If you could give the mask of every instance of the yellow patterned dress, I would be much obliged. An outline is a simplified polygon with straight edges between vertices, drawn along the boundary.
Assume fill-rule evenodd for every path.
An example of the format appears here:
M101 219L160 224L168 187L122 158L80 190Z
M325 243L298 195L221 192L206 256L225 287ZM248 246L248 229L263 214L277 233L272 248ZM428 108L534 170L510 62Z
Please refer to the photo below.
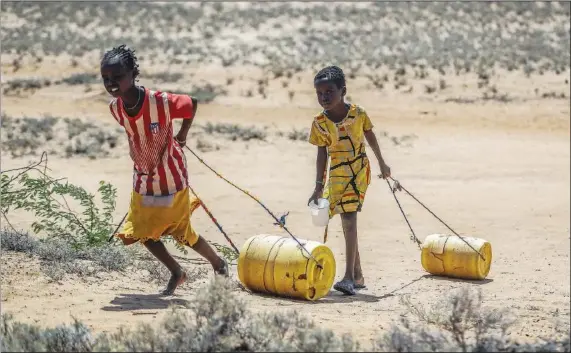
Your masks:
M372 129L373 125L369 117L363 108L357 105L351 104L347 116L338 123L332 122L323 112L314 118L310 134L309 141L312 145L326 147L330 159L329 180L325 180L324 197L330 201L330 218L337 214L350 212L361 211L367 189L370 182L370 164L365 152L364 137L364 132ZM327 236L327 228L324 241Z

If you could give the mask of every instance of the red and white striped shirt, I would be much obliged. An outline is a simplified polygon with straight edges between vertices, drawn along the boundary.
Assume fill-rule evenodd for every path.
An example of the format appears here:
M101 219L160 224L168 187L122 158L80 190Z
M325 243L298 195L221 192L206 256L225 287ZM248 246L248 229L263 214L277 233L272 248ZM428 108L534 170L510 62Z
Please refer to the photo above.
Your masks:
M189 96L149 90L145 88L145 94L143 106L137 116L131 117L125 112L121 98L114 98L109 105L111 113L120 125L124 127L128 137L130 151L130 155L134 163L133 185L136 192L142 195L164 196L173 194L186 188L188 184L188 175L186 159L181 147L174 141L172 120L177 118L186 119L193 119L193 103Z

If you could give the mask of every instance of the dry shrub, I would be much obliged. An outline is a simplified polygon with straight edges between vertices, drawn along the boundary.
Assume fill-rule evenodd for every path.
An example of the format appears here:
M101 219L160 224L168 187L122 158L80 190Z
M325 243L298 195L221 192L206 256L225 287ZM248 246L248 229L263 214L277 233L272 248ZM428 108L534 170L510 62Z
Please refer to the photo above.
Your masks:
M25 253L33 256L37 256L41 262L41 269L51 280L56 281L62 280L66 274L75 274L81 277L90 276L99 272L122 271L133 263L133 252L125 247L108 245L93 247L89 247L80 250L73 247L68 243L59 239L45 240L39 240L25 233L17 233L11 230L1 230L0 235L1 240L0 244L3 251L11 251Z
M516 319L508 310L486 308L482 306L482 291L472 291L467 288L463 288L451 293L448 297L440 299L428 310L420 306L414 305L408 297L403 297L400 302L408 308L408 314L412 314L411 318L403 316L398 324L393 326L391 330L375 342L375 351L398 352L442 352L518 352L541 351L560 352L569 351L569 331L558 338L554 337L539 340L530 344L520 344L509 338L509 330Z
M2 351L50 351L54 352L87 351L173 352L226 351L350 352L362 351L362 347L348 335L339 337L330 330L317 327L314 323L296 312L252 313L241 299L232 293L236 288L232 281L216 277L197 293L186 309L173 309L159 325L142 324L134 328L123 327L113 334L93 335L79 320L69 326L59 326L54 329L41 329L35 326L14 322L9 315L3 315L0 330ZM569 351L569 332L557 339L539 340L531 344L518 345L507 339L507 329L513 321L505 312L481 308L481 295L462 290L428 310L404 300L417 321L404 318L371 347L376 351L406 352L419 351L507 352L542 351L558 352Z

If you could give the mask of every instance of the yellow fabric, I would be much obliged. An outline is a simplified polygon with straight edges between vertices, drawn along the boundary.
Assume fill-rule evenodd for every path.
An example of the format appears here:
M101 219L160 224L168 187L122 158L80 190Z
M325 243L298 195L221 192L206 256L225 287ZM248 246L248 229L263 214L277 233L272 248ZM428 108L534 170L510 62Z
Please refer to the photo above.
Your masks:
M190 218L193 211L200 206L200 202L197 198L190 199L188 187L170 196L171 200L167 200L168 196L162 196L146 197L134 191L132 193L130 206L126 220L122 230L119 235L125 245L129 245L138 241L144 242L151 239L157 241L163 236L171 235L177 242L183 245L193 246L198 240L198 236L191 227ZM163 205L149 205L144 202L150 200L165 204Z
M365 153L364 132L372 129L373 125L369 117L363 108L352 104L346 117L340 123L333 123L323 112L315 117L310 133L309 142L317 146L327 147L328 155L330 159L329 178L324 189L324 197L330 201L330 218L336 214L359 211L361 210L370 180L370 163Z

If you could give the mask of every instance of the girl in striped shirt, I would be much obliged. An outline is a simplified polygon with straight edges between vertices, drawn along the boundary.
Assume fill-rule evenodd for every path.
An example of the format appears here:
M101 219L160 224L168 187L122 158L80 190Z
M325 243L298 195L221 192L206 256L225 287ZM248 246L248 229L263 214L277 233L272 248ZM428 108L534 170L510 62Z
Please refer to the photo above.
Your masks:
M195 233L190 224L191 213L201 204L199 200L190 198L188 187L188 174L186 160L182 149L185 145L187 134L197 110L197 100L189 96L151 90L135 84L139 71L136 57L133 50L122 45L105 53L101 62L101 74L106 91L115 98L109 104L111 115L124 128L128 138L130 155L134 163L133 184L130 207L123 229L118 235L126 246L139 241L170 270L172 275L162 295L172 295L177 287L185 281L187 275L179 264L168 252L160 238L170 234L178 243L189 246L210 262L217 274L228 276L228 264L219 257L206 241ZM173 137L173 119L183 119L180 131Z

